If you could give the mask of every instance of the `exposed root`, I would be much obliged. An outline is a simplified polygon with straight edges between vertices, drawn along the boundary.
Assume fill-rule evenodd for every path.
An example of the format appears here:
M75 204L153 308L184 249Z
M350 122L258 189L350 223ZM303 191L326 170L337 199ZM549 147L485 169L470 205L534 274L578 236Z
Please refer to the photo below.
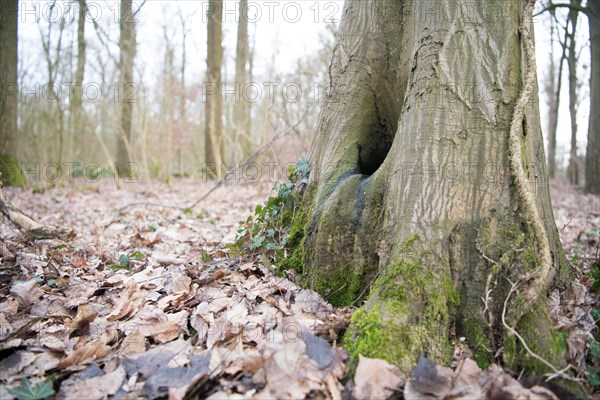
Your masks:
M534 193L527 186L527 177L522 164L522 154L520 134L528 103L531 99L535 89L536 75L536 64L534 44L531 32L531 19L536 0L527 0L523 12L522 23L520 28L525 54L525 73L524 84L515 108L510 128L508 152L511 174L514 180L521 206L525 216L531 227L538 246L538 255L540 262L540 269L529 275L523 280L528 282L528 287L523 297L524 302L529 305L533 304L543 290L544 286L548 284L553 276L552 259L549 241L538 210L536 204Z
M514 283L509 280L511 287L504 303L502 314L502 322L505 328L519 340L529 355L547 366L553 373L545 374L547 381L558 378L578 382L582 382L581 379L571 377L571 376L565 373L573 367L569 364L565 369L560 370L548 361L531 350L523 337L512 327L506 322L506 315L508 303L513 293L516 293L519 282Z

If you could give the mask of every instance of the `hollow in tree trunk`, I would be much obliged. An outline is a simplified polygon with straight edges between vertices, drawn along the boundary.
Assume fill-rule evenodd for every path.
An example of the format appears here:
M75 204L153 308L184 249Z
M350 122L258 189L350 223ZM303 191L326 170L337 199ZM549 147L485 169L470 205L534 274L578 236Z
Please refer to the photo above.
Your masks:
M532 41L525 43L524 36L531 37L531 20L521 25L524 6L523 0L495 2L465 0L405 1L349 0L345 6L330 71L331 84L310 151L311 181L305 193L303 209L295 215L288 243L293 247L286 264L301 269L304 282L336 305L359 304L343 342L354 359L359 355L384 358L408 373L421 353L438 362L448 364L452 356L451 331L465 339L482 367L496 360L515 371L547 372L548 367L530 356L512 329L516 330L533 351L558 367L565 366L546 306L547 289L566 284L570 278L552 212L537 100Z

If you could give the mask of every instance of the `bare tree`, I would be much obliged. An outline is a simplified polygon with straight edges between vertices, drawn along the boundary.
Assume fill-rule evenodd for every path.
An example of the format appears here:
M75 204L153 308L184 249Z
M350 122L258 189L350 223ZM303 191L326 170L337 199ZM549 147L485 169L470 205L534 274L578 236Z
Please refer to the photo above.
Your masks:
M133 11L132 0L122 0L120 8L120 36L119 40L120 54L119 66L120 76L119 86L120 118L120 132L117 150L117 171L120 176L128 176L132 171L130 164L132 152L131 142L132 136L132 122L133 106L135 99L132 95L135 91L136 86L133 80L134 61L136 52L136 15Z
M235 84L239 91L243 92L244 86L250 82L249 68L250 60L248 28L248 4L247 0L240 0L240 7L238 24L236 58ZM238 138L242 159L250 154L252 150L251 121L250 116L250 103L241 95L236 100L234 106L234 114L233 119L234 137ZM237 154L234 150L233 155Z
M570 31L566 32L569 38L568 53L569 83L569 106L571 125L571 138L570 145L569 162L567 170L567 175L570 183L574 185L579 184L579 167L577 157L577 117L578 95L577 90L578 86L577 79L577 58L576 37L579 12L572 7L569 11L567 19L571 27ZM571 0L571 4L575 6L581 6L581 0Z
M220 90L222 81L221 72L223 58L222 35L222 19L223 5L222 0L209 0L207 10L207 18L208 22L207 27L208 34L207 45L207 87L205 103L205 160L208 165L222 166L224 150L223 132L221 91Z
M85 24L87 6L85 0L78 0L78 13L77 36L77 63L75 75L75 88L73 100L71 104L71 131L69 147L70 154L75 155L74 145L79 139L79 143L82 143L84 134L83 103L82 91L85 73L86 55ZM76 149L80 146L75 146Z
M18 50L18 0L3 2L3 14L0 20L0 84L2 88L2 95L0 99L0 179L7 185L20 185L24 183L24 178L17 157L17 113L18 101L17 78Z

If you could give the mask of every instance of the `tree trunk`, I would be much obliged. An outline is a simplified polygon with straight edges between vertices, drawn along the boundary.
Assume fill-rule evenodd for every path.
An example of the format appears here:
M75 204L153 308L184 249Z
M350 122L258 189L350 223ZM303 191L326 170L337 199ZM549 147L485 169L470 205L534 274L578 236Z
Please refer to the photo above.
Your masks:
M135 16L133 12L132 0L122 0L120 8L120 36L119 40L120 54L119 69L120 73L119 92L119 100L121 104L120 129L117 151L117 169L119 176L128 176L132 173L131 158L132 151L131 144L131 140L133 104L135 101L135 84L133 81L133 71L136 46Z
M570 147L569 164L567 169L567 173L569 181L572 185L579 185L579 169L577 159L577 108L578 104L577 81L577 64L576 35L579 12L574 9L569 9L567 26L570 21L571 27L569 35L568 59L569 75L569 106L571 125L571 140ZM571 0L571 4L578 7L581 7L581 0Z
M556 138L558 122L558 117L560 102L562 83L562 76L563 66L566 56L568 33L569 19L564 34L564 38L562 42L560 42L561 48L561 53L556 81L552 80L552 92L548 94L551 96L549 107L548 131L547 135L548 143L548 173L550 178L554 178L556 171ZM554 68L553 62L551 62L551 68Z
M590 100L590 108L585 167L585 190L587 193L600 194L600 114L598 110L600 109L600 0L589 0L588 5L593 13L589 15L589 23L591 50Z
M207 11L208 29L207 50L207 78L205 106L205 159L208 168L221 166L223 159L223 141L221 137L223 133L221 87L222 80L221 75L221 70L223 57L222 36L222 17L223 5L222 0L209 0Z
M82 91L85 72L86 54L85 27L85 20L87 9L85 0L78 0L79 12L78 18L77 41L77 65L75 75L76 86L73 101L71 107L72 126L68 154L75 157L79 154L74 154L75 150L80 148L80 146L75 146L75 143L85 143L84 132L82 98L83 93Z
M18 42L17 28L18 24L18 0L3 3L3 15L0 19L0 83L2 90L2 95L0 99L0 175L2 182L6 185L21 185L26 183L17 158L17 113L18 101L17 76Z
M523 1L513 0L496 3L466 0L405 1L351 0L346 2L330 71L331 83L309 155L312 170L303 210L295 216L288 242L293 251L283 265L300 269L305 283L336 305L363 304L353 317L343 342L352 356L382 357L409 372L420 353L447 365L452 358L451 330L464 337L481 366L498 359L510 368L545 372L548 367L530 357L511 329L518 331L532 350L559 367L564 364L545 304L547 288L565 284L570 277L552 214L535 84L535 63L526 61L523 36L530 33L530 22L520 27ZM530 102L525 98L516 106L522 87L534 96Z
M248 31L248 0L240 0L240 9L237 38L236 61L235 84L240 95L239 99L236 97L234 108L234 130L235 137L239 138L239 146L241 150L242 160L249 156L252 150L251 130L250 121L250 103L243 98L244 88L249 82L250 78L248 74L249 54Z

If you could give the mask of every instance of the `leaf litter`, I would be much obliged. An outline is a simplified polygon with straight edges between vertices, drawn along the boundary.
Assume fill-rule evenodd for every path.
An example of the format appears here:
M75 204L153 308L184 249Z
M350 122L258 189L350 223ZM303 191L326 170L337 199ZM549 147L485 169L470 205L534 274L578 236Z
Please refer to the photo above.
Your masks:
M221 243L232 241L240 224L267 195L268 186L229 184L220 188L197 209L181 211L167 208L137 207L126 213L114 212L125 204L145 200L170 204L190 204L207 186L191 181L177 182L173 188L154 183L147 187L127 185L120 189L107 181L90 184L79 183L47 189L43 194L32 194L30 189L4 189L14 205L28 212L41 223L67 226L78 233L73 241L47 240L24 242L9 226L0 224L0 398L46 398L50 396L73 399L136 398L259 398L387 398L393 396L409 399L436 398L543 399L559 398L543 382L523 384L494 364L482 371L469 356L468 349L457 339L453 368L443 367L422 357L409 377L385 361L360 356L353 379L348 378L347 352L338 344L354 309L332 307L318 294L275 275L271 263L263 257L233 257ZM595 322L589 311L597 302L588 272L598 253L600 210L598 197L588 196L553 181L552 190L555 215L565 250L578 277L565 292L552 292L547 302L558 331L564 332L569 361L583 376Z

